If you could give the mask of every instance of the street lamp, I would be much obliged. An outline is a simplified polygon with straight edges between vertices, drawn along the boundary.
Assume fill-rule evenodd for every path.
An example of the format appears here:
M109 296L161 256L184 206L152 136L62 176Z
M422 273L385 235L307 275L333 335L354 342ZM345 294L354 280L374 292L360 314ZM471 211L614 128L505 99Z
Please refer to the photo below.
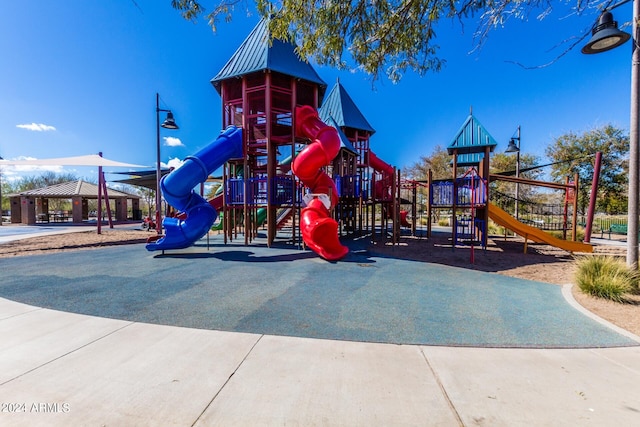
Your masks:
M508 145L507 149L504 151L507 153L516 153L516 178L519 178L520 172L520 140L521 142L520 131L521 131L520 126L518 126L516 136L511 138ZM519 182L516 182L515 193L515 218L519 220Z
M633 0L632 32L633 36L631 71L630 135L629 160L628 220L627 239L627 265L634 269L638 269L638 213L639 165L640 89L640 51L637 47L638 24L637 20L640 15L640 1ZM605 9L599 18L597 25L592 29L592 38L582 50L583 54L593 54L607 51L623 44L632 37L628 34L617 29L617 24L610 11L630 1L625 0Z
M156 188L155 201L156 207L155 216L156 230L158 235L162 234L161 215L161 191L160 186L161 174L160 131L160 127L168 129L179 129L178 125L175 122L172 111L167 109L161 109L159 106L159 94L156 92L156 137L157 135L156 144L157 155L156 160ZM167 114L166 118L162 124L160 124L160 112L166 112Z

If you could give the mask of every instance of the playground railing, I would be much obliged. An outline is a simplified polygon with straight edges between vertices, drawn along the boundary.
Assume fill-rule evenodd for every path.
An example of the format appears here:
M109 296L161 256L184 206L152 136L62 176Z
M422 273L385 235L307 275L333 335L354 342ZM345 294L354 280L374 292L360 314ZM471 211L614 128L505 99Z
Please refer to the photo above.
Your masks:
M343 176L336 176L334 179L340 197L351 197L355 198L360 197L361 190L360 175L345 175Z
M464 177L456 180L457 190L455 197L456 206L470 206L472 203L476 205L482 205L486 204L487 198L487 191L486 180L475 177ZM433 206L452 206L454 199L454 186L452 181L441 181L432 184L430 194L430 201Z
M243 205L245 202L245 188L246 190L246 203L251 206L260 205L267 205L268 196L269 196L267 178L260 177L247 180L240 178L227 179L227 186L226 203L229 205ZM301 191L296 185L294 180L290 177L286 176L274 177L272 180L271 204L276 205L287 205L292 203L294 191L298 194L297 200L301 199Z

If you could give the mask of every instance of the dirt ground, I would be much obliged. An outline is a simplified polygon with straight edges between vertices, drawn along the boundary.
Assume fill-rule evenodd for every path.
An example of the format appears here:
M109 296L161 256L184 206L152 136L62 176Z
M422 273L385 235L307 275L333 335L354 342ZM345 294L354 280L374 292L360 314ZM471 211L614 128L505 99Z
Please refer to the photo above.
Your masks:
M574 268L574 259L571 254L547 245L530 243L525 255L523 240L518 237L498 237L490 239L486 251L479 247L457 247L454 251L446 235L427 239L404 236L395 245L388 242L380 242L371 246L370 250L382 255L417 261L434 263L500 274L559 285L573 283ZM145 242L150 233L142 230L103 229L102 233L98 234L94 231L78 232L42 237L36 237L0 244L0 258L40 254L46 254L72 250L88 250L107 246L140 243ZM640 336L640 296L636 295L629 296L627 303L616 303L584 295L574 285L573 290L574 298L583 306L592 312L618 326ZM625 257L625 248L613 246L596 246L594 253Z

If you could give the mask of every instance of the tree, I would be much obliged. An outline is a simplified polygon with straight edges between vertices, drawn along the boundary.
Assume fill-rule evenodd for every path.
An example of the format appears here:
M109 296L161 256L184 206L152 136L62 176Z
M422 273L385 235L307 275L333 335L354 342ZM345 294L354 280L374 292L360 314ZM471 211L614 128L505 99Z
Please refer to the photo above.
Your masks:
M71 181L75 181L79 179L74 173L57 173L48 171L39 175L27 176L23 177L14 184L13 192L17 193L49 186Z
M546 148L546 155L554 162L559 162L552 166L551 176L561 182L568 176L572 178L575 173L579 173L579 187L578 208L581 213L585 213L588 205L592 179L594 171L595 153L602 152L602 158L597 201L597 210L611 214L622 213L626 211L627 201L629 136L619 129L609 124L602 127L587 131L581 135L571 132L557 138L554 143Z
M431 170L434 179L450 179L452 176L452 167L451 162L452 158L442 146L436 145L433 149L432 153L428 156L421 156L419 160L412 165L408 167L403 171L403 175L412 180L426 180L428 177L428 171Z
M155 211L155 190L145 187L140 186L136 186L132 188L132 193L140 197L147 209L147 216L152 219Z
M494 153L491 158L490 165L490 173L495 174L505 173L511 176L515 176L517 157L515 154L507 153ZM537 180L543 175L542 169L527 169L534 168L540 164L540 159L536 156L529 154L520 154L520 177ZM497 180L491 183L491 187L490 194L495 191L511 197L515 196L515 183ZM519 184L519 198L523 200L530 200L534 199L536 195L535 188L528 185Z
M383 0L379 1L353 0L330 1L322 0L254 0L258 11L264 17L270 17L269 26L271 36L282 40L293 41L298 47L298 53L304 58L312 58L320 64L341 68L357 69L368 73L374 81L385 73L393 82L397 82L408 69L422 75L429 71L439 71L445 62L439 55L439 47L436 41L436 30L440 21L457 19L463 26L469 18L478 17L474 37L479 46L487 38L491 29L503 25L510 19L526 19L533 11L545 17L559 2L548 0L499 0L490 2L466 0L456 2L447 0ZM250 0L209 0L215 6L206 16L210 25L214 30L221 18L229 23L236 8L241 6L248 13L250 9ZM193 21L205 13L204 0L172 0L172 6L181 12L184 18ZM611 2L603 0L564 0L566 4L575 3L574 12L580 14L587 10L601 10L597 7Z
M72 181L78 180L78 177L72 173L56 173L48 170L40 175L27 176L23 177L14 184L12 190L13 193L18 193L31 190ZM70 203L68 200L60 199L49 199L49 209L54 211L70 209Z

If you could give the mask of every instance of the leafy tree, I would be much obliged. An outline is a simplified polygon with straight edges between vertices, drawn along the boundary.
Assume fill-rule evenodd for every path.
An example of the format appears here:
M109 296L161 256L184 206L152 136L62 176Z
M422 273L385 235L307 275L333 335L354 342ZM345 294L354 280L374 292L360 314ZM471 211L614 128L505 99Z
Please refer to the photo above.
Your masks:
M0 166L0 195L1 199L0 214L5 210L9 210L10 204L9 199L5 196L13 192L10 183L6 181L2 168ZM1 222L1 217L0 220Z
M510 176L515 176L517 156L511 153L494 153L491 158L490 165L490 173L495 174L499 174L503 173ZM540 159L536 156L529 154L524 154L520 153L520 170L519 177L538 180L544 174L541 169L530 169L540 165ZM490 193L494 191L513 197L515 194L515 183L496 180L491 183ZM537 195L535 188L529 185L520 184L518 192L520 199L527 200L533 200Z
M155 190L146 187L140 186L133 186L130 192L135 195L139 196L142 201L143 206L141 206L141 210L143 211L143 215L153 218L155 214ZM144 208L142 207L146 207L146 214Z
M396 83L408 69L421 75L429 71L439 71L445 62L439 55L439 47L435 40L439 22L446 20L458 20L463 27L468 18L477 18L474 36L478 45L482 44L492 28L502 26L510 19L527 19L534 11L540 16L546 16L559 2L548 0L500 0L487 2L472 0L455 1L445 0L382 0L378 1L356 0L329 1L325 0L254 0L258 11L263 17L270 16L269 27L272 37L296 42L299 54L304 58L313 57L319 64L342 68L354 68L370 74L374 80L384 73ZM172 0L172 6L181 12L184 18L193 21L205 13L204 3L214 5L212 11L205 15L214 31L221 18L229 23L237 7L249 13L251 1L247 0ZM598 6L610 2L606 0L564 0L565 5L574 3L573 9L577 15L589 10L598 10Z
M49 171L37 176L26 176L17 181L14 186L13 191L17 193L49 186L71 181L75 181L79 179L74 173L57 173Z
M48 170L40 175L26 176L15 182L11 187L11 193L17 193L45 187L71 181L77 180L78 178L74 173L56 173ZM49 199L49 210L66 210L70 209L70 203L68 200L58 199Z
M442 146L436 145L433 149L432 153L428 156L421 156L419 160L412 165L408 167L403 171L403 175L410 179L417 180L426 180L428 177L428 171L431 170L434 179L448 179L452 177L452 167L451 162L452 158Z
M622 213L626 211L627 200L629 136L619 129L609 124L586 132L581 135L571 132L561 136L545 149L546 155L554 162L560 162L552 166L551 176L555 179L562 182L567 175L572 178L575 173L579 173L579 187L578 208L581 213L585 213L588 205L595 160L594 153L602 152L602 162L598 189L597 206L598 211L614 214Z

